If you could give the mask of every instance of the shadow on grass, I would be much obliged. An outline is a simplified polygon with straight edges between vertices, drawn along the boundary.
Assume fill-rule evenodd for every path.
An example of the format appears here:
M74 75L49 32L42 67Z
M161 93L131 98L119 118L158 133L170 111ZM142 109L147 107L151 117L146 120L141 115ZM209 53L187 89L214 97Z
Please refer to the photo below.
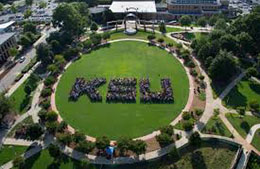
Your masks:
M260 84L254 82L250 82L249 84L250 90L251 88L253 92L254 91L256 94L260 95Z
M243 121L240 125L240 126L247 134L249 132L250 128L250 126L247 121Z
M25 160L25 167L26 169L30 169L33 168L35 162L39 159L41 155L41 150L40 152Z
M31 96L30 95L26 95L21 104L20 103L19 112L23 112L25 108L29 105L31 98Z
M192 168L195 169L207 169L207 166L206 166L204 158L201 151L194 151L196 152L192 152L191 156L191 160Z
M215 125L218 130L220 135L224 136L225 134L225 130L222 124L218 121L216 121Z
M239 91L237 86L235 86L231 91L223 100L225 104L229 107L235 108L240 107L246 107L247 105L247 101L248 101L246 97L241 93Z

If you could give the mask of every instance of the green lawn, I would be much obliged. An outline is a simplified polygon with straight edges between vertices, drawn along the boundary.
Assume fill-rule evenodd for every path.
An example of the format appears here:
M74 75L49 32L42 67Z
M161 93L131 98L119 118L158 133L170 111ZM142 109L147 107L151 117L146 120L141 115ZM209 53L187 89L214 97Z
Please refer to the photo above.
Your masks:
M206 33L189 33L187 32L183 34L186 39L191 41L192 40L196 38L197 39L202 38L200 37L205 36L208 34Z
M147 36L150 35L154 34L153 33L148 31L146 32L142 31L144 30L139 30L136 34L132 35L127 35L121 30L117 32L113 31L111 34L111 36L109 40L121 39L128 38L133 38L147 40ZM176 45L176 42L173 40L169 38L162 34L156 33L155 32L156 39L161 38L163 38L164 39L166 43L173 43L173 45Z
M181 159L177 161L174 161L164 157L160 159L151 162L137 163L132 165L112 166L91 166L87 167L85 165L84 169L100 169L100 168L105 169L168 169L172 168L181 169L189 169L193 168L200 169L219 169L220 165L222 169L226 169L230 168L230 166L235 155L237 149L235 147L227 146L215 142L213 143L204 144L201 148L193 150L190 146L181 152ZM53 163L54 159L49 155L48 150L44 150L26 161L25 169L48 169ZM59 166L53 167L56 169L82 169L84 168L80 166L80 162L65 157L63 157ZM214 146L211 145L214 144Z
M226 114L227 119L230 121L233 126L239 133L242 137L246 138L247 135L251 127L255 125L256 124L260 124L260 118L259 118L255 116L251 116L247 115L242 117L238 116L240 115L234 114L228 113L230 114Z
M247 107L247 109L249 109L248 104L250 101L255 100L259 101L260 104L260 84L250 80L242 80L242 81L238 83L238 85L233 88L230 92L224 99L223 101L225 105L229 108L236 108L241 106L243 107Z
M215 116L211 118L206 125L202 132L202 133L218 135L229 137L233 136L232 135L231 133L224 124L218 116L216 118Z
M24 146L11 146L5 145L1 147L0 152L0 165L2 165L8 162L9 161L10 161L15 157L24 153L28 147Z
M260 151L260 129L258 129L255 134L253 139L252 143L255 147L256 148Z
M140 42L127 41L114 43L108 47L104 47L90 53L82 56L82 58L71 65L62 77L57 89L56 96L57 107L62 117L75 128L83 132L92 136L100 136L107 135L112 139L116 139L121 136L136 137L148 134L162 126L168 124L179 114L186 104L189 92L189 83L184 69L178 60L177 60L165 51L156 47ZM167 77L171 79L175 102L172 104L146 104L140 103L139 90L139 84L137 86L137 96L136 103L127 104L115 103L108 104L105 100L107 87L110 79L117 77L136 77L139 83L140 78L149 77L152 90L160 90L160 79ZM77 102L68 102L69 94L76 77L84 77L88 79L96 77L105 77L107 81L106 85L101 86L99 90L103 98L103 103L91 103L87 96L81 96Z
M167 33L172 32L177 32L184 31L184 29L174 27L170 27L166 26L166 31ZM159 31L159 27L158 27L155 29Z
M14 106L16 111L20 114L22 114L26 112L28 107L31 102L32 98L31 96L27 96L27 95L24 90L24 89L26 85L26 82L29 80L26 80L22 85L18 87L16 91L12 94L10 98L14 101Z

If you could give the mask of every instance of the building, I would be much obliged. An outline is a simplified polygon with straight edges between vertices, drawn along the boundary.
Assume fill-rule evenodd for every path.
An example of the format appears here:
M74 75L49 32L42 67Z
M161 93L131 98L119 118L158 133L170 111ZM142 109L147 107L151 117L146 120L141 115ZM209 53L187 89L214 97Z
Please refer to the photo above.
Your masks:
M167 8L169 13L177 16L179 15L183 15L202 16L210 16L214 14L217 14L221 12L220 7L221 9L221 4L219 0L167 0Z
M4 33L0 34L0 63L4 63L10 55L9 53L9 49L13 47L16 47L17 43L16 42L15 33Z
M0 25L0 33L9 32L13 31L12 28L13 30L12 26L14 25L15 21L11 21L1 24Z

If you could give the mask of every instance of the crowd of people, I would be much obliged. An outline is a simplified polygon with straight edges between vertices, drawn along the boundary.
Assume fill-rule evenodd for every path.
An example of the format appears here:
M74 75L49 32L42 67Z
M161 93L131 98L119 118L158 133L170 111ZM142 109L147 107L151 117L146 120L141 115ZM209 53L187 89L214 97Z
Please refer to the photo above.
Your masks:
M142 79L140 82L140 96L141 102L146 103L171 103L174 101L173 96L173 91L171 85L170 79L166 78L168 79L161 79L161 83L162 91L160 92L151 92L150 89L150 83L149 79Z
M102 96L100 95L98 90L95 89L102 85L106 83L106 79L104 78L96 78L90 81L85 81L85 79L83 78L76 78L76 82L74 84L70 93L70 99L74 101L76 101L81 95L86 94L89 96L90 100L94 102L101 101L102 101Z
M106 98L107 102L129 102L136 102L136 89L137 79L135 78L120 78L116 79L112 79L109 84L108 87L108 92Z

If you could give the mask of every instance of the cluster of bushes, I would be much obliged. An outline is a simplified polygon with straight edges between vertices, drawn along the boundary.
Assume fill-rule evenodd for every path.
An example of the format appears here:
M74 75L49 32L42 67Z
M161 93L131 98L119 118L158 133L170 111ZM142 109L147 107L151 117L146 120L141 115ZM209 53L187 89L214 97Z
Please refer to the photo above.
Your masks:
M23 27L23 31L20 38L19 43L19 44L23 46L23 48L27 48L33 44L40 36L40 34L36 29L36 25L34 23L30 22L26 22L21 26Z
M43 133L43 128L38 124L31 124L29 125L25 125L20 128L17 131L16 129L15 136L16 138L20 138L24 139L33 140L39 139L40 137Z
M163 126L165 127L160 128L160 135L158 135L157 134L156 139L159 143L161 147L164 147L169 145L173 143L174 142L173 135L174 137L174 133L173 126L169 125L167 126Z
M101 35L102 34L96 34L94 33L90 35L90 38L83 42L83 46L85 50L89 51L90 50L94 47L100 44L101 44L103 38L104 41L106 41L110 38L111 34L108 32L106 32Z
M145 153L147 145L146 144L143 140L134 140L127 138L122 138L117 141L117 146L120 152L120 154L124 156L128 154L129 150L130 151L136 154L137 155L139 155Z

